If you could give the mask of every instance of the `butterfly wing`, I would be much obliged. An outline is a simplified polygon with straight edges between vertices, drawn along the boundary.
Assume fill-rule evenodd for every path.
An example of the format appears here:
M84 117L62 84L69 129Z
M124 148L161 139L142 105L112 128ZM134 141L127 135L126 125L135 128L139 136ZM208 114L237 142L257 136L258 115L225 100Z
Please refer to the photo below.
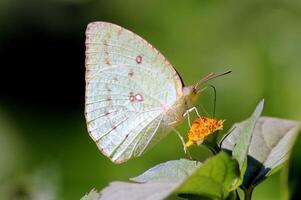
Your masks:
M163 137L168 133L168 125L165 120L166 111L171 107L182 94L182 90L183 84L178 74L168 61L153 47L143 39L135 34L119 26L104 22L93 22L88 25L86 32L86 98L85 113L89 134L102 152L114 162L118 163L124 162L132 157L140 156L145 150Z

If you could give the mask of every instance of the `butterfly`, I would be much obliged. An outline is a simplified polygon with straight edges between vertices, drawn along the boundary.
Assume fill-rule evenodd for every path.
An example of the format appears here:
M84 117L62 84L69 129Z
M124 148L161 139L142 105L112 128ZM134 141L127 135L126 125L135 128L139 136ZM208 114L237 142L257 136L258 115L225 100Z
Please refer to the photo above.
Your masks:
M184 120L184 114L191 111L201 91L197 88L208 80L227 73L217 74L211 73L192 86L185 86L180 76L167 59L156 49L150 44L139 36L132 32L117 25L105 22L93 22L87 25L86 34L86 61L85 59L86 72L85 117L89 134L102 153L115 163L122 163L132 158L141 156L144 152L152 147L174 129L174 128Z

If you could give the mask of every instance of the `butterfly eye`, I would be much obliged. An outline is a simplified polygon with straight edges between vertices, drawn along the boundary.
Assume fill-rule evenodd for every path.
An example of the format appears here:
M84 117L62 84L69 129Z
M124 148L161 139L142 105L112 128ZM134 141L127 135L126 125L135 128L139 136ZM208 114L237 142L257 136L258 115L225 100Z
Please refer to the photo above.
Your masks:
M198 93L198 90L194 87L193 86L192 91L195 95L196 94Z

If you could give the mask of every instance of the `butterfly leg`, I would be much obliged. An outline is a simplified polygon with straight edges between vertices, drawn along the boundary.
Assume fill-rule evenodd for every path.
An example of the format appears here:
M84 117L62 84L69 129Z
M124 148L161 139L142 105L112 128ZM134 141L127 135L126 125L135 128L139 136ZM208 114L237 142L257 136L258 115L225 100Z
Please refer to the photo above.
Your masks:
M185 154L187 154L191 160L192 158L187 148L184 140L180 133L172 126L177 123L179 122L177 121L175 121L168 124L171 128L172 128L175 133L176 131L176 133L180 139L182 143Z
M189 112L187 112L187 116L189 128L191 129L191 123L190 116ZM185 114L184 113L184 115L185 115Z
M185 142L183 138L179 132L174 128L173 127L173 131L176 132L181 141L183 145L185 154L186 154L187 150L185 144Z
M193 135L195 135L194 131L192 130L190 117L190 112L195 111L198 117L201 118L200 113L199 115L198 111L196 107L193 107L189 109L182 115L185 117L187 116L188 121L188 125L189 125L191 131L192 131Z
M186 147L185 142L182 136L181 135L176 129L172 127L173 131L176 132L176 133L180 139L182 143L183 147L183 149L186 155L187 154L191 160L192 158L189 152Z
M200 119L201 117L196 107L193 107L189 109L183 114L183 117L187 117L186 116L188 117L188 121L191 126L190 118L190 114L189 116L190 112L195 111L195 112Z
M184 113L184 118L187 114L188 116L190 112L195 111L198 117L201 118L201 117L196 107L193 107L189 109Z

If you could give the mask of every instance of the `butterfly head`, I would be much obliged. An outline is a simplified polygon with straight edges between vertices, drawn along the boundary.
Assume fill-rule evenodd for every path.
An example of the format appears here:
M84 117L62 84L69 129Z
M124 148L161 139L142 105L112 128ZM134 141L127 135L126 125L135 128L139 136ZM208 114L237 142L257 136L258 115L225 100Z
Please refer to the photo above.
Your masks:
M201 84L202 85L208 81L217 77L225 75L231 73L231 71L227 71L219 74L211 73L206 76L195 84L196 85L189 86L185 86L183 89L183 95L185 98L185 102L188 107L188 108L192 107L195 103L198 97L207 87L200 88Z
M199 96L207 87L205 87L201 89L196 89L198 88L194 85L190 86L185 86L183 89L183 95L185 99L185 102L188 107L189 108L193 107Z
M195 86L185 86L183 89L183 95L185 99L185 102L188 107L188 108L192 107L195 103L200 93L201 92L197 90Z

